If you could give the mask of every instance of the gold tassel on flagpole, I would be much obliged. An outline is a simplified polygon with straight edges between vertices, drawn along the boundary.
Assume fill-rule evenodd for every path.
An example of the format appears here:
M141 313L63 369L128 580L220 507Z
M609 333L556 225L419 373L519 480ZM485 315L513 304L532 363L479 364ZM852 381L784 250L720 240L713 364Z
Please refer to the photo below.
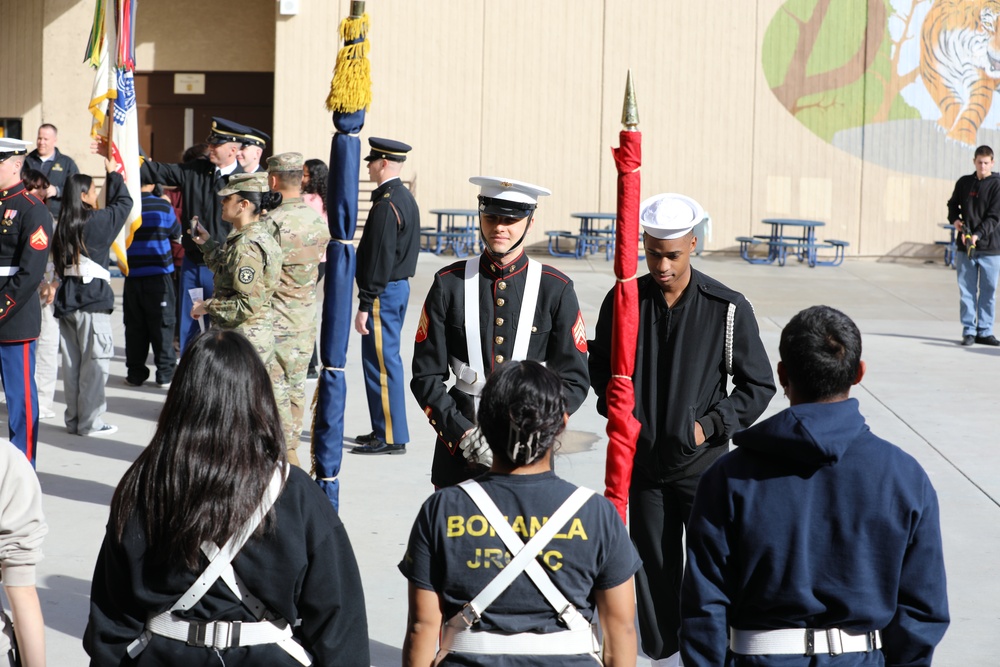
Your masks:
M328 97L326 101L326 107L330 112L352 113L363 109L368 110L371 102L371 73L368 55L370 45L366 38L370 23L367 13L357 17L350 16L342 21L339 29L340 37L345 41L364 40L354 44L346 44L339 51Z

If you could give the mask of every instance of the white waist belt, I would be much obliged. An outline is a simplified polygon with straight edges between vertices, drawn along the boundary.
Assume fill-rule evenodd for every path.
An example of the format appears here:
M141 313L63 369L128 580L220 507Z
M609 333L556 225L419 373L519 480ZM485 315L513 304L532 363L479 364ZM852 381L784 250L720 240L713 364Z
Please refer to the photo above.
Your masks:
M111 272L85 256L81 255L78 264L64 267L64 276L74 276L80 278L84 284L88 284L95 279L104 280L110 284L111 278Z
M528 632L524 633L508 634L473 630L469 628L458 630L452 627L446 627L442 641L442 648L447 647L450 652L482 654L535 655L569 655L599 653L600 647L591 627L541 634Z
M461 391L472 396L478 397L481 393L486 383L486 378L482 376L471 366L455 357L449 357L449 364L456 378L455 385Z
M842 653L867 652L882 649L881 636L879 631L857 634L850 634L838 628L822 629L808 629L742 630L730 628L730 649L735 653L743 655L758 655L781 654L810 656L820 654L838 655Z
M153 634L184 642L190 646L214 648L220 650L233 647L278 643L285 639L292 639L292 629L283 621L238 622L227 622L221 621L207 622L191 621L177 618L169 614L158 614L147 622L147 629Z
M0 276L14 276L18 271L20 267L14 266L0 266Z

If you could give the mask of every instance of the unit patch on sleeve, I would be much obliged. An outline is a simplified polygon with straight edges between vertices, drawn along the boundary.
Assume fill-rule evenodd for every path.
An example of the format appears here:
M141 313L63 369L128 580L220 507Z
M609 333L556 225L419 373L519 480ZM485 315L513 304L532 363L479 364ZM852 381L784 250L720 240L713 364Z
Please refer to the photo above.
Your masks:
M238 272L238 280L243 284L249 284L253 282L255 275L255 270L251 267L241 267Z

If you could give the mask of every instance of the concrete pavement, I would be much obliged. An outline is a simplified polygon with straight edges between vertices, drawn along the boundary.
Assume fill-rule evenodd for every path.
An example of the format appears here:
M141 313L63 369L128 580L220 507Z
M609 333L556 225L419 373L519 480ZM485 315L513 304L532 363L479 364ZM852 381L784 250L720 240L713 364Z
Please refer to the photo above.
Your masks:
M716 255L694 259L694 266L747 295L754 305L768 353L776 364L780 328L801 308L825 302L854 317L862 332L868 374L855 393L873 431L914 455L930 474L941 502L952 624L937 652L937 665L995 665L992 638L1000 619L1000 466L997 387L1000 348L959 347L958 296L954 272L939 263L848 260L838 268L752 266L735 257ZM38 584L46 620L50 665L87 664L80 640L86 623L90 580L107 519L108 505L119 478L150 439L166 391L150 383L138 389L125 386L120 303L121 281L116 280L116 353L108 386L108 421L121 427L116 435L103 439L68 436L59 418L41 423L37 463L50 527ZM398 665L406 617L406 584L396 569L418 506L432 490L429 479L433 434L411 398L408 416L413 439L405 456L376 457L345 456L341 477L341 512L360 562L368 609L373 665ZM593 394L572 418L556 467L560 476L602 490L606 437ZM601 302L614 281L610 263L597 254L591 259L546 260L574 278L585 320L592 331ZM347 437L369 431L361 370L359 337L353 333L348 362ZM421 304L436 270L455 258L422 254L412 288L404 340L412 340ZM773 414L788 404L778 393L766 414ZM306 459L309 444L303 442L299 455ZM62 402L61 382L55 400Z

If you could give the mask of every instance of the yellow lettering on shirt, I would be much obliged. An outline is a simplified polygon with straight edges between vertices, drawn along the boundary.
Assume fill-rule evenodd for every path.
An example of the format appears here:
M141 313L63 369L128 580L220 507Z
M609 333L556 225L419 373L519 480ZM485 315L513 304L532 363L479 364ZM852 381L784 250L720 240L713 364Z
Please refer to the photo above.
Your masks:
M465 517L458 515L451 515L447 517L446 526L446 536L450 538L463 536L467 534L473 537L481 537L488 533L490 537L496 537L496 532L483 515L476 515ZM548 516L540 518L533 516L529 517L515 516L510 526L516 534L529 539L535 535L548 520ZM554 535L552 539L562 539L569 540L577 538L584 540L589 540L582 521L579 517L575 517L569 524L568 530Z
M473 515L466 520L465 528L469 535L476 537L483 536L489 530L489 525L484 516L478 515Z
M546 566L552 571L558 571L562 566L561 560L562 556L561 552L554 550L549 550L541 554L541 557Z

